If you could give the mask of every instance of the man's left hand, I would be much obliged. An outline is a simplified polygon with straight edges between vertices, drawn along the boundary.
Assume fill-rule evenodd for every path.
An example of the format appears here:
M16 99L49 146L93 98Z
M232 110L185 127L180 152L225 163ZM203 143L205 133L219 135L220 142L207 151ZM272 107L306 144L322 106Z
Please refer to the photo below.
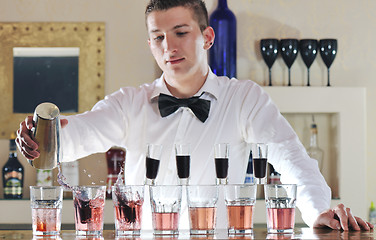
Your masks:
M367 231L374 228L373 224L369 223L358 217L353 216L351 212L350 208L346 208L343 204L339 204L332 209L327 210L321 213L317 218L313 226L314 228L318 228L329 227L329 228L347 231L350 229L358 231L362 229Z

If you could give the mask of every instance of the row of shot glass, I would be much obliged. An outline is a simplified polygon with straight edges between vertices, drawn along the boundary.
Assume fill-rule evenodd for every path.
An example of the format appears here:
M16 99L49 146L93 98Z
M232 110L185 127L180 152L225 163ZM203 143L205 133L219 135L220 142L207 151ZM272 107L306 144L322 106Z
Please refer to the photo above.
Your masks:
M253 143L251 146L251 150L254 176L257 184L264 184L266 179L268 145L264 143ZM228 143L218 143L214 145L214 155L216 174L216 184L228 184L229 153L230 147ZM179 181L179 185L189 185L190 169L190 144L175 144L176 164ZM160 161L162 154L163 146L156 144L147 144L146 164L146 176L145 185L154 185L158 173Z
M253 233L253 217L256 200L257 184L228 184L222 186L218 185L154 185L150 186L138 185L116 185L112 187L112 200L114 205L115 225L116 236L140 236L141 230L145 188L149 188L150 201L153 229L153 234L157 236L179 236L179 222L183 189L186 189L186 193L189 212L190 235L197 236L202 235L209 236L215 234L217 217L216 217L219 189L223 186L228 221L228 235L249 235ZM33 235L38 236L58 236L61 228L61 216L63 188L59 186L30 186ZM103 232L103 217L106 186L79 186L74 189L73 194L76 236L101 236ZM297 188L295 184L265 184L264 188L267 217L267 225L268 233L293 233L295 218L295 205Z

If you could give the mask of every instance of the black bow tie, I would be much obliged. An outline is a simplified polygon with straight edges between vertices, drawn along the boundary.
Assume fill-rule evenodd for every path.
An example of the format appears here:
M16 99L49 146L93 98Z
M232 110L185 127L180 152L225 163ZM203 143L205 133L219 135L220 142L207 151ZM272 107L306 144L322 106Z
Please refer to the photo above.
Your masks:
M180 99L164 94L160 93L158 100L158 105L160 113L162 117L165 117L175 112L176 111L181 107L186 107L190 108L195 115L201 122L205 122L208 117L209 112L210 108L210 100L200 99L200 96L197 96L189 98Z

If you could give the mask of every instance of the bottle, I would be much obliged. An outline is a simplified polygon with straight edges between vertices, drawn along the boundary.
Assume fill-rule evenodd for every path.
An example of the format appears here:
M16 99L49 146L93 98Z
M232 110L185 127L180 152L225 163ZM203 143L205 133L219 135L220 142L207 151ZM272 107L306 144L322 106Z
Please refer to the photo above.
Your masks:
M371 205L369 211L369 221L370 223L375 225L376 223L376 210L374 204L373 200L372 202L371 200Z
M254 183L253 171L252 160L252 152L251 150L248 163L247 168L245 179L244 183L246 184L250 184Z
M209 20L210 26L214 29L215 35L214 45L210 48L209 57L209 64L212 70L216 75L221 76L226 76L230 78L236 77L236 60L237 62L236 53L237 52L236 45L236 33L237 35L236 26L236 18L232 11L228 7L227 0L218 0L218 3L217 7L210 16Z
M76 161L66 162L60 162L62 174L64 177L67 185L71 187L80 185L79 184L79 163L76 159ZM67 189L64 188L64 190L63 194L64 198L72 198L73 195L71 190Z
M116 182L121 171L124 167L125 159L125 152L122 148L116 147L111 147L106 153L106 158L108 170L107 183L107 192L106 196L107 198L111 198L112 197L112 193L111 188L115 183ZM125 185L125 180L124 183Z
M275 170L273 166L273 165L268 163L269 167L269 184L281 184L280 178L281 174L276 171Z
M320 171L322 170L323 162L324 151L320 148L319 149L317 137L318 131L316 123L314 121L314 116L312 116L313 122L311 125L311 129L310 144L309 148L307 150L308 155L313 159L317 160Z
M4 198L7 199L22 199L23 192L24 170L23 166L19 161L17 157L17 150L15 141L16 135L12 132L10 140L10 148L9 159L5 164L2 169L3 178Z
M36 185L39 186L52 186L52 170L38 169L37 170L37 180Z

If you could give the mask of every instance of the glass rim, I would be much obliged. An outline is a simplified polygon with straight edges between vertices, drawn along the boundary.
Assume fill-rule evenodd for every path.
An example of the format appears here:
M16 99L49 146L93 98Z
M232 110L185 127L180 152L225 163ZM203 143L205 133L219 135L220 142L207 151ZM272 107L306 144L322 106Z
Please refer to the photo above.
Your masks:
M242 187L257 186L257 184L253 183L245 183L247 184L241 183L238 184L234 183L230 183L232 184L228 184L224 185L224 187L231 186L231 187L236 186Z
M275 183L277 184L264 184L264 186L296 186L296 187L299 185L295 184L286 184L280 183L282 184Z
M108 186L104 185L80 185L76 186L73 186L72 189L73 191L77 189L82 189L86 188L88 189L92 188L90 189L96 189L105 188Z
M63 189L63 186L29 186L30 191L32 189Z
M111 190L113 191L113 190L118 188L123 189L136 187L134 188L145 188L145 185L138 184L136 185L115 185L111 186Z

